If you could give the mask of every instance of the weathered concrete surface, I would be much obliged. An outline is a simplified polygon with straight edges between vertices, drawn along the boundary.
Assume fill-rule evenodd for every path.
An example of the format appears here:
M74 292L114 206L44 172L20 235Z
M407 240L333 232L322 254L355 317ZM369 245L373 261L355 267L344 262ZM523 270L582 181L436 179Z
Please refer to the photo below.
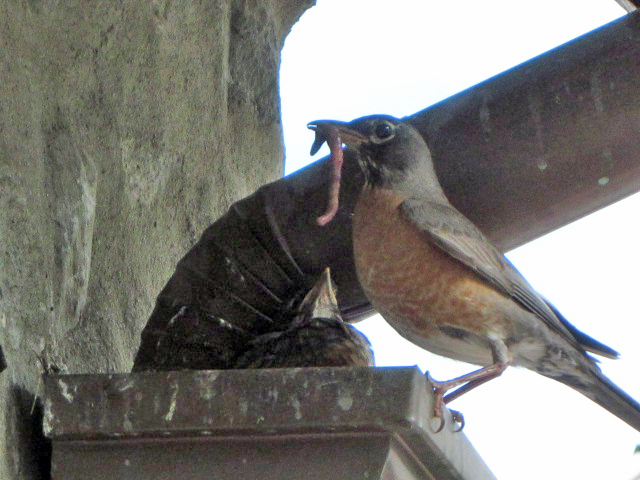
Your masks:
M7 2L0 3L0 340L8 368L0 374L0 478L7 480L40 478L43 470L38 464L39 437L32 425L32 405L43 363L74 373L129 371L141 330L151 310L155 297L172 272L176 263L203 230L233 202L281 175L283 155L277 87L280 49L287 31L312 0L238 0L123 2Z
M152 372L110 375L54 375L47 378L45 389L45 433L53 440L54 478L74 479L85 478L87 470L96 479L130 478L159 480L180 478L201 479L219 478L304 479L391 479L490 480L495 478L445 409L445 427L440 433L434 433L440 422L433 419L433 391L426 377L415 367L359 368L304 368Z

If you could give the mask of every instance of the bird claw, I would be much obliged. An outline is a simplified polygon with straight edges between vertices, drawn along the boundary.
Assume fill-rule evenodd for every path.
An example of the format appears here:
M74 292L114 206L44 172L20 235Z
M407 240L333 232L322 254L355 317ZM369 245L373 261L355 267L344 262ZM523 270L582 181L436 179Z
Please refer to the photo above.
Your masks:
M432 387L432 390L434 394L434 418L441 420L439 426L434 433L438 433L442 431L445 425L445 420L443 415L444 397L449 388L448 382L440 382L433 379L428 372L426 372L427 380ZM462 431L465 425L465 422L463 414L455 410L450 410L454 423L459 424L459 427L454 430L455 433Z
M438 417L435 415L434 414L434 418L439 418L440 424L439 422L439 427L433 432L436 433L436 434L442 431L445 425L445 420L443 416Z
M458 411L449 409L450 413L451 413L453 422L459 426L452 431L455 433L461 432L465 426L465 422L464 417L462 413ZM434 414L434 418L439 419L439 424L438 428L433 433L438 433L442 431L446 423L444 417L440 411L440 414Z
M452 421L460 426L454 430L454 434L455 433L461 432L464 428L465 426L465 422L464 417L462 413L458 411L449 409L452 415Z

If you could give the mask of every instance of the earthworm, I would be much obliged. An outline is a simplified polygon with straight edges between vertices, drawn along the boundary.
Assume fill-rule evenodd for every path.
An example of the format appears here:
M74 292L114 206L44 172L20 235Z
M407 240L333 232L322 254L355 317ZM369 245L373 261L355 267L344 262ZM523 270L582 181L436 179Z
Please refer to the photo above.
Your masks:
M342 144L338 130L334 127L325 127L323 132L327 137L327 143L331 152L332 167L331 168L331 178L329 190L329 201L325 213L316 219L316 223L320 226L324 226L333 220L337 212L339 205L339 197L341 178L341 173L343 162L343 155Z

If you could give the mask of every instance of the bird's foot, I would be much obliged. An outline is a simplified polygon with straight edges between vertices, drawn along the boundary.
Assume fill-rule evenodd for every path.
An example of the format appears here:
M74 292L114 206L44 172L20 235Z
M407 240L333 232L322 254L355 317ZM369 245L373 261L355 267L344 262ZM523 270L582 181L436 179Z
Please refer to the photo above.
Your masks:
M434 418L439 419L439 425L435 432L438 433L445 427L445 420L443 414L443 408L446 402L444 396L451 389L458 385L451 385L452 381L446 382L435 381L427 371L427 380L431 385L435 395L434 402ZM465 423L463 414L461 412L450 409L453 421L460 426L454 432L460 432L464 427Z
M464 428L465 424L464 415L460 412L455 410L449 409L453 422L458 426L452 431L455 433L461 432ZM438 423L437 427L434 431L434 433L438 433L442 431L446 423L441 410L440 413L434 413L434 417Z
M480 369L470 373L447 381L436 381L426 372L427 378L433 389L435 395L434 404L434 417L440 419L440 425L436 432L437 433L443 429L445 423L442 414L443 405L449 403L463 394L492 379L500 375L508 366L508 362L498 362L494 364ZM464 418L460 412L457 412L451 411L455 421L460 424L459 432L464 426ZM455 390L447 395L446 395L450 390Z

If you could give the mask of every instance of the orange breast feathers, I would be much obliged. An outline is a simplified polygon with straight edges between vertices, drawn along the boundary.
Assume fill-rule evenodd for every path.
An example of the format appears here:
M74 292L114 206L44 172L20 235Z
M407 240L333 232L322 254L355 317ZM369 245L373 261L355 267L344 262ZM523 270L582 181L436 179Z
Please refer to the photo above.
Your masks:
M355 260L358 277L365 293L374 306L388 322L426 337L438 333L437 326L452 326L480 334L492 329L502 330L505 326L505 319L499 308L508 299L488 286L477 274L430 242L428 235L403 217L399 207L406 198L387 189L373 189L365 187L356 206L353 222L353 236Z

